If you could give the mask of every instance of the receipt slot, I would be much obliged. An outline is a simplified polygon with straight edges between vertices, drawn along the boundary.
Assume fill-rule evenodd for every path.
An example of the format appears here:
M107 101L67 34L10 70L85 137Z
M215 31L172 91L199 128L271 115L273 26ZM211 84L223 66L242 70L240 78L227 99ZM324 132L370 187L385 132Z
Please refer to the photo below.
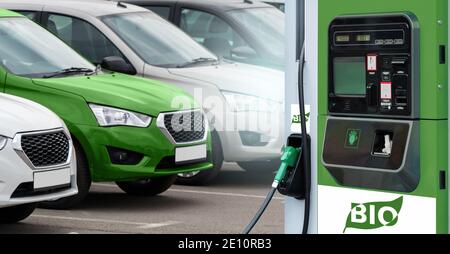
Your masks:
M447 83L447 67L445 51L440 50L447 45L447 25L436 21L440 19L447 21L447 15L437 11L441 8L447 10L447 1L436 0L425 3L419 0L405 1L391 1L383 0L372 3L353 0L333 1L319 1L319 98L318 227L318 233L448 233L448 193L446 181L447 171L447 88L441 85ZM363 220L372 217L373 213L379 214L372 219Z

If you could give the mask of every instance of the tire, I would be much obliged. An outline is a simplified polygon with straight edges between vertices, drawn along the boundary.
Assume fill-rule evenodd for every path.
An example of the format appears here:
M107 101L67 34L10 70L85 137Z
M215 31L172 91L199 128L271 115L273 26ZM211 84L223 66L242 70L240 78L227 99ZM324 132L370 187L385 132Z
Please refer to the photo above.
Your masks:
M242 168L247 171L251 172L258 171L277 171L281 163L280 160L269 160L267 161L260 161L240 162L236 163Z
M88 194L91 186L91 176L87 160L83 150L79 142L74 139L73 143L76 154L77 164L77 178L78 194L72 196L59 199L60 200L40 202L37 207L48 209L53 209L60 210L73 208L81 204L84 200Z
M10 207L2 208L0 208L0 224L7 224L16 223L25 219L31 215L35 209L36 208L36 204L32 203L34 204L27 204Z
M136 181L116 182L119 188L125 192L130 195L137 196L155 196L168 190L174 183L177 177L175 174L170 176L166 176L162 177L145 179Z
M223 157L223 152L222 147L219 136L218 136L217 132L212 132L212 152L213 168L208 170L204 170L190 173L179 174L175 183L179 185L198 186L203 186L208 184L217 177L220 172L223 165L224 158Z

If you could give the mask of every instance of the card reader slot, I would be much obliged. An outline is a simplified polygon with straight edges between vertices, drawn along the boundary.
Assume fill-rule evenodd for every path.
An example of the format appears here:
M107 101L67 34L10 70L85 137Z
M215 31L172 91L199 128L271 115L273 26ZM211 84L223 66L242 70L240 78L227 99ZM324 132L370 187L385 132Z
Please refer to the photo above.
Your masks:
M407 95L407 91L403 89L397 89L395 92L396 97L406 97Z
M407 106L407 98L405 97L396 97L395 102L397 106Z
M398 106L407 106L408 101L407 96L407 91L403 89L397 89L395 92L395 104Z
M392 58L391 64L394 65L405 65L407 63L408 59L407 57L396 57Z

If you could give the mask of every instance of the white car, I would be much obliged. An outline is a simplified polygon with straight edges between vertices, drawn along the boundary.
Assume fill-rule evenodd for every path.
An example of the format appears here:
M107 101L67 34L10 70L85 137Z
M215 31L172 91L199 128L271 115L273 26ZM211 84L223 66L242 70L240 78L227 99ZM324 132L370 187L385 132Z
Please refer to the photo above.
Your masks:
M51 201L77 194L76 177L76 161L70 136L63 122L52 112L43 106L27 100L8 95L0 94L0 223L12 223L20 221L28 217L36 207L36 203L44 201Z
M105 1L49 0L1 0L0 7L20 12L43 26L56 35L94 64L101 65L106 69L155 79L177 85L193 95L196 100L201 104L209 119L213 137L213 155L214 169L191 174L181 175L178 182L189 184L204 184L213 179L221 169L223 161L236 162L243 168L259 168L262 162L278 159L283 142L282 127L283 105L284 75L282 71L251 65L229 62L221 60L182 31L156 14L144 8L120 2Z

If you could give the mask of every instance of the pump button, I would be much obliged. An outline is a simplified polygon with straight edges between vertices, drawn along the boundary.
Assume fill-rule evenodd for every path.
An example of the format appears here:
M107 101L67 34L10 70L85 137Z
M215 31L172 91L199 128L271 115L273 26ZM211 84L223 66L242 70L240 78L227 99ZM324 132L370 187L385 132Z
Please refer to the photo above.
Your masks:
M390 81L391 79L391 73L389 72L383 72L382 75L382 81Z
M383 62L383 68L388 69L392 68L391 67L391 62L390 58L386 57L383 57L382 64Z
M391 62L392 65L405 65L407 61L407 58L399 57L397 58L393 58Z

